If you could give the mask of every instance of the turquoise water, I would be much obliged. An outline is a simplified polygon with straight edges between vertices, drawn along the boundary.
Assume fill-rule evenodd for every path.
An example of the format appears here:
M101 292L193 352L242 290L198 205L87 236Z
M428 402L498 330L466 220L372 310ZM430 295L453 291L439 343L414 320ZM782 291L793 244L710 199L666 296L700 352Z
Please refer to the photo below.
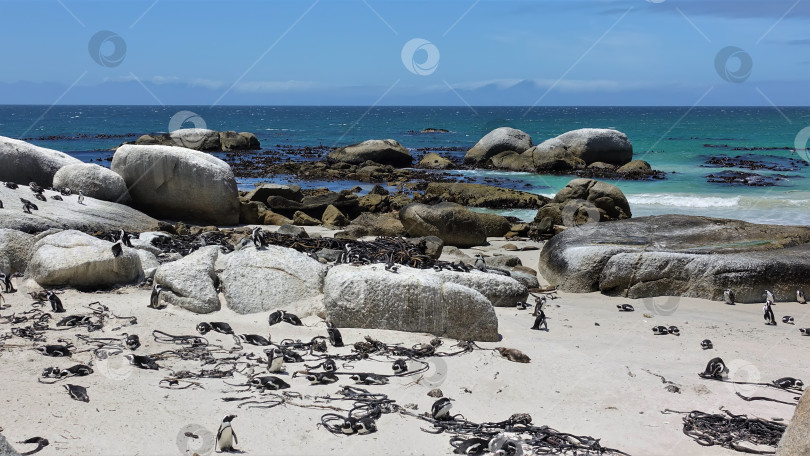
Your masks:
M171 117L184 109L198 114L208 129L250 131L257 135L265 149L277 146L340 146L372 138L393 138L412 150L450 147L469 148L485 133L496 127L506 125L526 131L536 144L569 130L586 127L614 128L625 132L633 143L635 157L647 160L654 168L667 172L667 179L661 181L615 182L627 195L635 216L669 213L681 213L735 218L765 223L810 224L810 181L806 178L809 168L794 165L787 171L753 171L764 175L781 174L787 176L775 187L750 187L706 182L706 175L733 168L702 168L706 156L723 154L731 156L746 154L785 165L787 157L802 158L793 149L797 133L810 124L810 108L716 107L689 108L685 107L540 107L529 110L523 107L319 107L83 106L0 106L0 135L24 139L38 145L65 151L85 161L112 156L111 149L144 133L168 131ZM483 171L463 171L476 176L494 176L506 179L509 186L551 196L569 181L571 177ZM451 130L443 134L419 134L413 132L430 127ZM516 212L523 218L529 218L532 212ZM731 150L734 148L753 148L757 150ZM447 153L462 156L464 151ZM95 137L101 134L115 137Z

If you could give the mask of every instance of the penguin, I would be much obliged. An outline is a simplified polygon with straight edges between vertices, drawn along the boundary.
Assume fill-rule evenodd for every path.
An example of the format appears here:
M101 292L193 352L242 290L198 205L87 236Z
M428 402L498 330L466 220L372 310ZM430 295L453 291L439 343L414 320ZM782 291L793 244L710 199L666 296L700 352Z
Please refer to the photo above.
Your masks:
M370 373L358 373L350 376L350 378L359 384L370 385L381 385L388 384L389 381L387 377L381 375Z
M283 315L284 311L278 310L271 313L268 318L268 322L270 326L272 326L281 322L282 320Z
M232 420L238 416L235 415L226 415L223 419L219 427L216 438L216 446L217 452L234 452L234 444L238 444L237 436L232 427Z
M39 193L38 193L34 195L36 199L40 200L41 201L47 201L47 199L43 194Z
M766 321L766 325L771 325L775 326L777 325L774 314L772 308L773 303L771 300L767 300L763 308L763 316Z
M58 201L63 201L63 198L59 195L53 195L52 194L51 199Z
M772 292L771 291L766 289L764 294L766 301L770 301L773 303L775 303L775 298Z
M656 326L652 328L652 330L655 335L664 335L668 334L668 329L664 326Z
M206 334L212 330L212 328L210 324L205 322L201 322L196 326L196 330L202 335Z
M38 210L38 207L34 204L28 200L23 198L19 198L23 204L23 211L29 214L31 214L31 210Z
M710 360L705 368L704 372L700 373L699 376L706 378L721 379L726 376L729 370L721 358L717 357Z
M61 371L73 376L87 376L93 373L95 371L90 367L83 364L77 364Z
M282 352L277 348L273 348L272 350L268 350L265 352L268 356L267 367L268 372L275 373L283 371L284 367L284 357Z
M265 242L262 228L257 226L253 228L251 238L255 248L262 248L266 246Z
M263 376L251 379L251 384L263 390L278 390L290 388L290 385L280 378L275 376Z
M283 359L285 363L301 363L305 361L302 356L293 350L289 349L282 350Z
M91 323L90 317L85 315L71 315L62 319L58 322L56 324L57 327L73 327L86 325Z
M46 345L41 347L35 347L39 352L46 356L53 357L68 357L73 356L68 346L62 345Z
M386 263L385 270L392 273L397 273L400 266L392 261L394 260L392 259L388 259L390 260Z
M784 377L771 382L779 388L786 389L792 388L796 389L800 389L804 386L802 380L791 377Z
M632 305L628 304L623 304L615 306L619 309L620 312L632 312L634 311L634 307Z
M806 298L805 293L800 287L796 292L797 302L801 304L806 304L807 302Z
M356 431L357 419L353 417L349 416L349 417L345 418L343 423L341 426L341 432L346 435L353 435Z
M3 209L4 207L2 200L0 200L0 209Z
M17 189L18 187L18 185L16 183L12 182L6 182L5 185L7 188L12 189Z
M726 304L730 305L734 305L735 303L735 296L732 290L728 289L726 289L723 294L724 294L724 300Z
M72 193L71 189L67 187L64 187L59 190L59 191L62 196L70 196Z
M790 324L794 324L794 318L791 316L784 316L782 319L783 323Z
M234 331L228 323L224 322L212 322L206 323L202 322L197 326L197 330L203 335L211 330L215 331L222 334L233 335ZM200 330L201 325L205 325L206 330L205 333Z
M678 330L677 326L669 326L667 329L669 333L674 335L679 336L679 328Z
M41 377L46 378L57 378L61 379L67 376L67 372L63 371L58 367L47 367L42 371Z
M399 375L403 374L408 371L408 367L405 359L399 359L394 361L392 368L395 373L395 374Z
M705 339L701 342L701 346L704 350L711 349L713 348L713 344L711 340L707 339Z
M69 384L63 385L68 392L71 398L75 400L84 402L89 403L89 397L86 388L78 385Z
M40 194L45 190L37 184L38 183L31 181L33 182L29 182L29 187L32 192L36 194Z
M327 358L322 364L322 369L326 372L336 372L337 368L336 364L334 360L330 358Z
M12 293L18 291L14 287L12 283L12 274L7 275L4 273L0 273L0 284L6 293Z
M112 253L115 258L121 257L123 254L123 245L121 241L116 241L118 242L113 243L112 248L111 246Z
M441 398L434 402L431 408L431 415L434 420L440 420L438 421L448 420L452 418L449 412L452 407L451 400L453 399L447 398Z
M517 301L516 304L516 309L519 310L526 310L529 306L526 302L522 301Z
M283 310L277 310L270 314L268 318L269 325L271 326L281 322L285 322L295 326L303 326L301 320L295 315L287 312Z
M338 381L338 377L334 373L328 372L318 373L320 372L309 373L306 378L312 385L321 384L329 384L334 383Z
M377 431L376 421L370 417L364 417L358 419L354 427L357 433L362 435L372 433Z
M124 246L132 248L131 238L130 234L125 231L125 230L121 229L119 232L119 239L117 240L121 241Z
M79 193L77 201L78 201L78 204L83 205L84 205L84 200L85 198L82 191L80 189Z
M262 336L254 334L243 334L238 336L242 341L255 346L269 346L271 343L269 339Z
M151 356L145 356L130 354L123 356L128 360L130 364L141 369L148 370L159 370L159 366L157 364L152 358Z
M474 267L480 271L485 272L487 271L487 269L486 262L482 254L479 253L474 256L475 258Z
M162 290L161 284L155 283L152 290L150 297L150 303L148 306L149 308L160 309L159 296Z
M47 291L47 294L46 294L51 305L52 311L56 313L64 313L65 311L62 302L58 296L52 291Z
M545 295L537 300L536 298L536 303L534 313L533 311L533 316L536 316L533 326L529 329L536 330L540 330L540 327L543 326L547 332L548 328L545 314L542 308L546 301Z
M470 455L482 455L486 453L488 448L488 441L485 439L477 437L473 437L462 441L455 448L453 454Z
M134 334L130 335L126 335L125 344L125 345L129 350L133 350L133 351L140 347L141 344L139 340L139 336Z
M341 333L334 325L332 322L327 322L327 331L330 343L335 347L343 347L344 345Z
M806 336L810 336L810 328L800 328L800 330L801 334Z

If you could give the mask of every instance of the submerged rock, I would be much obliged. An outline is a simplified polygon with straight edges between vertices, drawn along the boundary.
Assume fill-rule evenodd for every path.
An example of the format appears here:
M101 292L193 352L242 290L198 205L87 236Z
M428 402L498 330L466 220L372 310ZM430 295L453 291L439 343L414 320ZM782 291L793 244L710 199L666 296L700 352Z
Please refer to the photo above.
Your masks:
M461 183L441 183L433 182L428 184L424 194L424 202L431 203L448 201L471 207L502 208L538 208L548 203L550 199L541 195L505 188L479 184Z

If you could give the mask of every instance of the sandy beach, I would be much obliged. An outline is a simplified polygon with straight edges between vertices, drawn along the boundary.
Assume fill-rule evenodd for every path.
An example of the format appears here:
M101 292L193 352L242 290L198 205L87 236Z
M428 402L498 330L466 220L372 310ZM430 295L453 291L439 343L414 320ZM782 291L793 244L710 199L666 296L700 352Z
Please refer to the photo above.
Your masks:
M810 368L800 362L807 347L797 328L810 325L806 305L779 301L774 308L780 325L764 326L759 304L729 306L723 303L691 298L661 298L633 300L590 294L561 293L546 306L549 331L531 331L531 310L496 308L502 341L478 344L483 350L451 357L431 358L429 371L420 376L392 377L388 385L364 387L371 391L383 393L414 414L428 411L435 399L426 394L435 387L454 400L453 411L474 422L501 421L516 413L530 413L535 425L546 425L563 432L598 438L603 446L638 455L723 455L735 452L718 447L702 447L682 433L681 415L660 413L665 409L719 413L721 407L734 413L770 419L789 420L795 407L771 402L746 402L734 393L791 400L793 394L747 385L734 385L698 378L709 359L720 355L728 365L732 381L767 382L783 377L810 378ZM321 415L335 411L308 407L328 405L348 409L345 401L325 402L314 397L335 394L341 386L355 383L343 375L337 384L317 386L291 374L304 365L288 364L282 378L292 386L288 391L304 395L272 409L237 407L240 402L222 402L223 397L260 396L229 384L245 383L246 377L198 380L202 388L175 390L160 388L158 382L169 374L168 369L153 371L134 369L119 355L94 362L95 374L46 385L37 381L44 368L90 362L90 354L75 336L120 337L123 333L138 334L142 344L135 354L151 354L173 349L172 345L153 341L153 329L176 335L196 335L195 325L202 321L226 321L238 333L270 334L274 343L286 338L306 340L327 334L324 321L316 316L303 317L304 328L281 324L269 327L266 312L241 316L226 308L211 315L198 315L170 306L160 311L148 308L150 289L131 286L105 293L83 293L68 289L60 296L69 314L88 311L86 305L97 300L119 316L136 316L138 324L113 330L117 325L110 321L102 331L89 333L82 329L46 333L50 344L60 337L75 342L77 353L70 359L45 357L32 349L32 344L17 337L5 341L0 368L3 435L22 452L30 447L14 443L37 435L52 442L39 454L130 454L145 455L210 454L212 439L224 414L239 415L232 424L239 438L237 448L247 454L451 454L450 435L422 432L431 425L414 417L393 413L380 417L377 432L369 435L335 436L319 426ZM429 343L431 335L390 331L341 328L346 348L329 347L329 354L349 354L353 343L369 336L389 344ZM505 252L502 240L490 239L490 246L462 250L469 254L517 254L525 266L536 267L539 250ZM391 361L379 357L338 367L338 372L368 372L391 374ZM7 294L2 317L30 309L32 301L22 280L17 293ZM517 348L532 358L529 364L510 362L489 349L497 347ZM61 385L71 383L87 387L90 403L73 401ZM200 370L199 363L172 359L158 363L176 369ZM208 340L227 349L235 346L232 336L209 332ZM678 326L681 335L653 336L652 326ZM631 303L636 312L618 312L616 304ZM679 393L668 392L660 376L679 387ZM440 349L452 352L457 341L445 339ZM714 349L701 350L700 341L711 338ZM781 324L783 315L793 315L796 325ZM245 345L245 350L261 354L261 347ZM189 430L201 438L195 440L184 436ZM519 241L518 246L543 244Z

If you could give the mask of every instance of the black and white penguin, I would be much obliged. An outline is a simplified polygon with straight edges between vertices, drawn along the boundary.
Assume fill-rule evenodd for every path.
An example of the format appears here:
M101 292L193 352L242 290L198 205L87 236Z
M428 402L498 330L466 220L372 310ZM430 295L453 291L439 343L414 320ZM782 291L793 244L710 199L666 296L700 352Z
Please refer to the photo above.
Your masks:
M267 371L273 373L282 372L284 369L284 358L283 354L281 350L277 348L272 348L274 349L265 351L268 357L267 366Z
M408 371L408 367L405 359L399 359L394 361L392 368L395 373L395 374L400 375Z
M337 368L337 366L333 358L327 358L322 364L322 369L326 372L336 372Z
M775 326L776 324L775 317L772 308L773 303L771 300L767 300L763 308L763 316L766 321L766 324Z
M52 291L47 291L47 296L51 305L52 311L56 313L64 313L65 311L62 302L58 296Z
M232 427L232 420L238 416L234 415L226 415L223 419L219 427L216 438L216 445L217 452L234 452L235 450L234 445L239 443L236 435Z
M41 201L47 201L47 199L43 194L39 193L38 193L34 195L35 198Z
M678 336L680 335L679 330L677 327L678 326L669 326L667 329L669 333L674 335Z
M726 289L723 294L725 303L729 305L734 305L735 303L735 296L732 290L728 289Z
M344 343L340 331L336 328L332 322L327 322L327 331L330 343L335 347L343 347Z
M53 357L68 357L72 356L72 354L69 347L65 345L58 345L55 344L51 345L47 345L36 348L39 352L46 356Z
M67 372L63 371L58 367L48 367L43 370L41 376L44 378L63 378L68 376Z
M150 301L149 308L158 309L160 308L160 301L159 297L162 290L161 284L155 283L152 290L150 297Z
M271 343L269 338L270 337L266 338L260 335L252 334L243 334L238 336L243 341L249 344L257 346L269 346Z
M796 389L801 389L804 385L802 380L791 377L784 377L771 382L776 386L783 389L787 389L791 388Z
M33 193L38 194L40 194L45 190L37 184L38 183L31 181L33 182L29 182L29 188Z
M264 390L278 390L290 388L290 385L280 378L275 376L264 376L260 377L252 378L251 383L252 385Z
M349 416L350 417L345 418L343 423L341 426L341 432L346 435L351 435L357 432L356 431L357 419L353 417Z
M68 384L67 385L63 385L68 392L71 398L75 400L89 403L89 397L86 388L78 385Z
M618 308L620 312L632 312L634 311L634 307L632 305L628 304L620 304L622 305L617 305L617 309Z
M486 262L482 254L479 253L474 256L475 258L474 267L480 271L485 272L487 271L487 267Z
M141 346L140 340L138 335L133 334L131 335L126 335L125 344L126 347L131 350L135 350Z
M477 437L473 437L462 441L456 446L453 452L454 454L469 455L474 455L476 456L485 454L488 450L488 441L485 439Z
M252 232L251 237L254 247L259 248L265 247L265 242L262 228L257 226L253 228Z
M517 301L516 304L516 309L519 310L526 310L529 306L529 304L523 301Z
M653 333L656 335L665 335L669 333L668 329L664 326L656 326L652 328Z
M91 320L89 316L83 315L71 315L62 319L58 322L56 324L57 327L74 327L86 325L90 324Z
M149 356L145 356L130 354L123 356L128 360L130 364L141 369L148 370L159 370L158 364Z
M20 198L20 199L23 204L23 211L29 214L31 214L31 210L38 210L38 207L30 201L26 199L22 198Z
M51 199L58 201L63 201L63 198L59 195L53 195L52 194Z
M775 303L775 298L772 292L771 291L766 289L764 294L766 302L767 301L771 301L771 303Z
M376 421L370 417L364 417L357 420L355 425L355 429L357 433L362 435L372 433L377 431Z
M301 363L305 361L302 356L293 350L289 349L282 350L283 358L285 363Z
M431 408L431 415L433 419L438 420L447 420L452 418L449 412L452 407L451 398L441 398L434 402Z
M532 315L536 317L533 326L529 329L536 330L540 330L541 325L548 331L546 316L543 309L542 310L543 306L546 302L546 296L539 297L541 298L536 298L535 302L535 307L534 311Z
M287 312L283 310L278 310L271 313L268 318L269 325L271 326L281 322L285 322L295 326L303 326L301 320L295 315Z
M0 273L0 287L2 287L4 292L11 293L17 291L13 286L11 274L7 275L4 273Z
M206 322L201 322L196 326L196 330L202 335L204 335L208 333L212 330L212 328L210 324Z
M119 232L119 236L118 240L121 241L124 246L132 248L131 238L130 234L125 231L125 230L121 229Z
M806 304L807 302L806 298L805 293L800 287L796 292L797 302L801 304Z
M86 365L82 364L77 364L61 371L61 372L66 373L71 376L88 376L94 372L92 368Z
M72 193L71 189L67 187L64 187L59 190L59 191L62 196L70 196Z
M710 360L705 368L704 372L700 373L699 376L706 378L721 379L728 374L729 370L721 358L717 357Z
M338 377L334 373L330 372L312 372L314 373L309 373L306 377L309 382L313 385L320 384L329 384L334 383L338 381Z
M17 189L18 187L18 185L16 183L12 182L5 182L5 186L10 189Z
M705 339L701 342L701 346L704 350L711 349L713 348L713 344L711 340L707 339Z
M783 323L788 324L794 324L794 318L791 316L784 316L782 319Z
M350 376L350 378L359 384L370 385L381 385L388 384L389 381L387 377L378 374L370 373L358 373Z
M233 335L234 331L228 323L224 322L209 322L210 329L217 332L222 334Z
M123 254L123 245L121 241L116 241L118 242L113 243L111 249L112 253L115 258L121 257Z
M77 201L78 201L78 204L83 205L84 205L84 200L85 198L82 191L80 189L79 193Z
M800 328L800 330L801 334L806 336L810 336L810 328Z

